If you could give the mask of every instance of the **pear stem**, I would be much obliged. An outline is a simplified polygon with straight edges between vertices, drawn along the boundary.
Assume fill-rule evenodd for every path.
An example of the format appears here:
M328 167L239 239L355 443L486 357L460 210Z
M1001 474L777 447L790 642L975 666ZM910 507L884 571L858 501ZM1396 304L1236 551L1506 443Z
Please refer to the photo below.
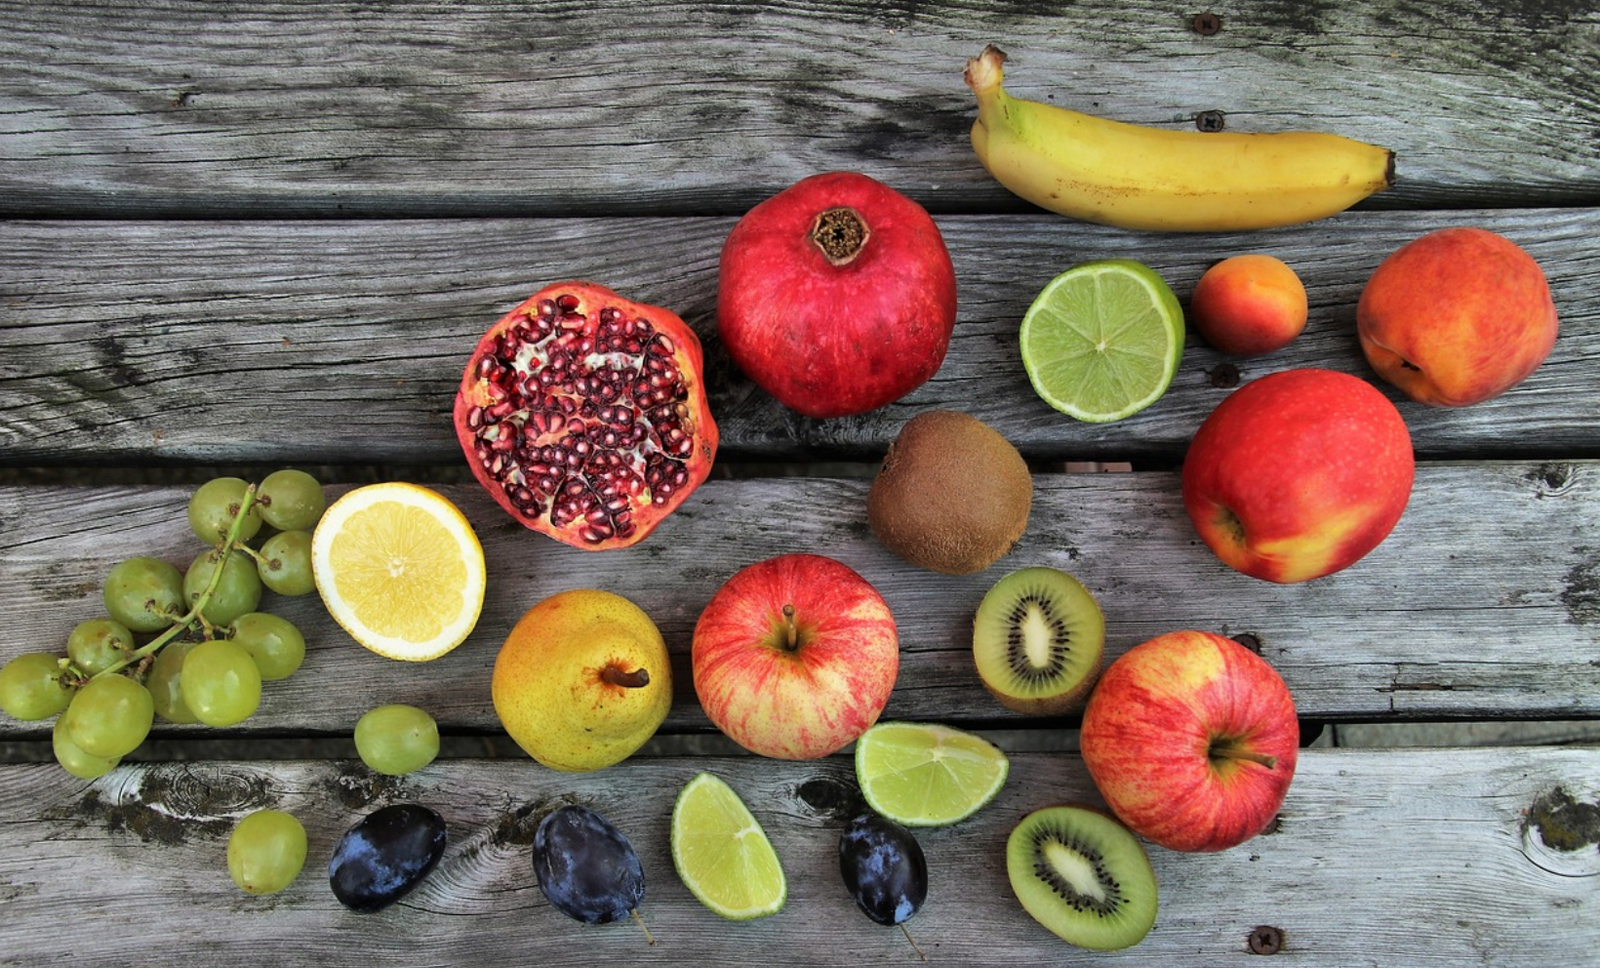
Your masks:
M640 688L649 684L650 678L648 671L642 667L631 672L615 665L608 665L600 672L600 679L609 684L625 688Z
M1214 759L1228 759L1252 762L1259 764L1270 770L1276 768L1278 758L1272 755L1239 749L1229 746L1213 746L1208 751L1208 755Z
M782 611L785 621L785 646L788 651L793 652L798 648L798 630L794 620L795 609L791 602L783 606Z

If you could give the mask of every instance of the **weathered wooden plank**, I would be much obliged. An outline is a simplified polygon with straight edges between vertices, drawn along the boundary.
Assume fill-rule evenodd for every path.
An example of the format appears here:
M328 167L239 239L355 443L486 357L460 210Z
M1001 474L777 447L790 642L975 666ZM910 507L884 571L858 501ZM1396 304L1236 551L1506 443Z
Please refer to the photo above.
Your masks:
M721 425L724 461L837 456L876 461L910 415L933 406L967 410L1001 430L1031 457L1042 460L1144 459L1175 464L1200 421L1228 391L1220 375L1236 365L1242 380L1296 366L1327 366L1373 378L1354 337L1354 308L1363 285L1383 256L1420 234L1450 225L1482 225L1525 245L1551 278L1563 331L1550 360L1518 390L1487 404L1452 411L1401 403L1423 456L1600 456L1600 301L1589 281L1599 274L1600 209L1351 214L1316 225L1245 235L1160 236L1078 225L1052 216L951 216L940 219L961 285L957 332L937 377L895 405L858 417L815 422L780 406L735 369L716 337L717 260L730 218L302 222L10 222L0 239L0 462L120 464L262 462L460 464L448 413L461 369L482 330L537 287L565 278L589 278L681 313L705 339L713 411ZM1312 317L1305 333L1282 352L1252 361L1224 357L1191 335L1182 367L1168 395L1148 410L1113 425L1087 425L1058 414L1033 394L1016 351L1016 328L1031 299L1055 273L1086 259L1121 256L1141 259L1161 271L1184 300L1211 261L1246 250L1275 252L1299 270L1309 289Z
M488 695L493 656L517 617L545 596L567 588L600 587L634 599L658 623L674 656L676 699L667 730L710 731L692 690L688 657L694 621L715 590L739 567L775 554L805 551L828 554L852 566L880 588L896 617L902 641L902 671L885 716L976 723L1025 722L1000 708L982 688L970 662L970 617L989 586L1010 568L1045 563L1077 575L1098 598L1107 617L1108 653L1113 656L1156 634L1184 627L1253 635L1293 690L1302 716L1327 721L1453 718L1582 718L1600 716L1600 463L1423 465L1408 511L1391 537L1356 567L1302 586L1276 586L1229 571L1200 543L1182 509L1176 474L1040 474L1029 529L1013 553L986 572L958 578L921 571L886 552L865 526L865 480L798 478L709 482L642 544L604 554L578 551L520 528L474 484L443 487L478 530L491 569L488 596L477 630L456 652L422 666L382 659L360 648L327 617L316 596L266 601L305 631L310 651L304 668L286 681L268 684L261 710L235 732L348 735L361 711L386 702L411 702L429 709L448 730L499 730ZM0 658L33 649L62 647L73 624L101 613L99 583L115 560L150 553L184 566L201 550L183 522L184 488L0 488L0 596L12 617ZM0 735L39 736L42 726L0 718ZM198 728L160 727L159 736L233 735Z
M404 779L380 781L355 763L290 761L126 766L91 784L73 780L51 765L0 767L0 895L6 903L7 941L0 964L93 966L166 961L190 952L217 966L349 962L451 966L503 964L509 951L538 964L590 964L619 957L634 963L746 963L755 950L765 962L811 966L917 962L901 932L878 927L859 915L839 879L835 844L858 799L847 757L801 763L735 757L635 759L597 774L569 776L510 761L444 760ZM1157 924L1146 940L1116 957L1127 965L1218 965L1249 959L1248 938L1260 925L1281 929L1284 955L1308 966L1588 964L1600 939L1600 861L1593 828L1572 822L1599 797L1600 751L1528 748L1457 751L1305 751L1276 831L1218 854L1181 854L1149 847L1161 891ZM929 900L907 928L932 963L1002 966L1070 962L1076 952L1023 913L1003 870L1004 839L1026 811L1064 800L1098 801L1076 755L1016 753L1007 787L990 806L958 826L918 832L931 869ZM699 906L674 874L668 832L673 792L702 768L714 770L744 795L775 844L789 877L789 901L778 915L745 924L723 921ZM640 913L657 942L652 946L632 923L590 928L567 919L544 902L530 871L531 832L548 809L569 800L589 804L621 826L641 853L648 888ZM415 892L387 911L361 917L341 909L326 886L324 868L337 836L367 810L399 800L428 804L444 815L451 839L441 864ZM233 822L254 808L289 809L307 826L311 853L301 877L281 894L255 899L236 891L225 873L225 841ZM1562 830L1577 834L1571 851L1548 846ZM1558 790L1575 804L1563 818Z
M0 4L0 157L0 210L12 215L479 214L736 212L809 172L852 166L892 180L939 211L1023 207L985 175L966 142L975 107L960 78L963 62L991 41L1012 51L1017 93L1132 121L1187 128L1199 111L1222 110L1234 130L1330 129L1399 150L1402 182L1380 205L1592 203L1600 196L1600 147L1590 135L1600 91L1592 68L1600 16L1597 4L1476 3L1221 4L1222 32L1203 37L1189 26L1194 12L1150 0L1058 8L994 4L585 2L338 5L270 2Z

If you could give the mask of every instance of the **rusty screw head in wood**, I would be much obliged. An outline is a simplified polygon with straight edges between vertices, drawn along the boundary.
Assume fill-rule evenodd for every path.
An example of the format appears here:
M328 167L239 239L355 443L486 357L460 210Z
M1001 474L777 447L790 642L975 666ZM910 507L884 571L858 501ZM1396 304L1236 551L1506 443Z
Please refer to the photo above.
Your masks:
M1258 955L1272 955L1277 953L1283 948L1283 932L1277 927L1263 925L1255 927L1250 933L1248 940L1248 947L1251 952Z
M1217 110L1206 110L1198 113L1195 117L1195 122L1198 129L1203 132L1221 132L1225 126L1225 117L1224 112Z
M1220 32L1222 25L1221 17L1214 13L1208 11L1194 15L1191 21L1191 29L1201 36L1210 36Z

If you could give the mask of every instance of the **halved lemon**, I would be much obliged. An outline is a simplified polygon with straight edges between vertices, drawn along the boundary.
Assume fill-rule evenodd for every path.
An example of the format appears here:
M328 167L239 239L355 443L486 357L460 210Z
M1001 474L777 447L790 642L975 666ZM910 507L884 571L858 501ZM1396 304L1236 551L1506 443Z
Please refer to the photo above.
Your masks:
M423 661L439 658L459 645L472 631L481 612L487 578L482 548L468 521L448 499L428 488L397 481L361 486L345 494L329 506L315 528L312 543L312 565L315 584L330 615L360 644L378 654L398 660Z

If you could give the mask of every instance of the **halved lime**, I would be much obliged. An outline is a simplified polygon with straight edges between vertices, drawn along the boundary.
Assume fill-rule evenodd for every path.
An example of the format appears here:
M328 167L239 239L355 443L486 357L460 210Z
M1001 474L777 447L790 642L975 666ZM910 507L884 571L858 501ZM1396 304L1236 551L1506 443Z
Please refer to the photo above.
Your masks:
M717 915L733 920L748 920L772 914L783 908L787 895L786 878L778 857L760 824L732 788L717 775L702 771L687 783L677 797L672 814L670 842L674 865L681 880L694 896Z
M1009 760L999 748L977 735L939 724L884 721L870 728L856 741L855 766L859 786L869 806L884 816L908 826L930 827L952 824L972 815L994 798L1003 787L1009 771Z
M1132 259L1111 259L1076 265L1052 279L1032 302L1019 328L1023 364L1037 394L1053 407L1080 420L1101 423L1122 419L1150 406L1166 392L1181 360L1185 335L1183 310L1175 294L1154 270Z

